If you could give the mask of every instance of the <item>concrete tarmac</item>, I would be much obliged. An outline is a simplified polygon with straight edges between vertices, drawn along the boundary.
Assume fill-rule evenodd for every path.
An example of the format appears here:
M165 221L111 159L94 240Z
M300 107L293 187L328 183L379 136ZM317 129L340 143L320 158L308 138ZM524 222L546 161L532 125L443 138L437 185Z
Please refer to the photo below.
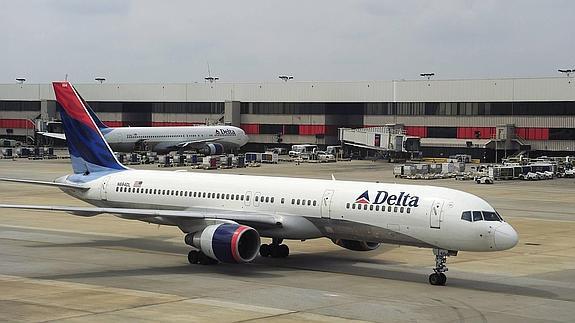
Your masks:
M36 322L45 321L81 322L104 321L293 322L300 321L333 322L355 320L386 322L426 321L435 322L575 322L575 237L574 179L559 179L535 182L509 181L486 185L450 180L415 181L393 179L391 164L366 161L353 161L334 164L279 164L239 170L220 170L211 172L330 178L332 173L337 179L406 183L443 186L459 189L481 196L491 203L520 233L520 243L513 250L490 253L463 252L448 259L448 286L430 286L427 280L435 261L431 250L385 245L372 252L363 253L344 250L325 239L302 242L286 241L292 252L287 259L258 258L249 265L188 265L186 255L189 249L183 242L183 235L178 229L119 219L109 215L84 218L63 213L35 212L0 209L0 321ZM85 205L55 188L0 182L0 203L20 204ZM68 160L27 161L0 160L0 177L9 177L51 180L71 171ZM153 165L136 168L159 169Z

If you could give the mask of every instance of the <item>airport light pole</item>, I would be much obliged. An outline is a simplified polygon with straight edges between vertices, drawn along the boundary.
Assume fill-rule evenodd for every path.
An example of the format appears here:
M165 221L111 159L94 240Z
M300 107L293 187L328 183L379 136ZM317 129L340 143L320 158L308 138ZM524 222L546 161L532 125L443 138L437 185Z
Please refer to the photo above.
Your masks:
M435 73L420 73L420 76L423 77L427 78L428 81L429 79L430 81L431 77L435 76Z
M95 80L96 81L100 83L101 85L105 80L106 82L106 78L102 77L96 77Z
M289 82L288 81L293 79L294 78L293 76L285 75L281 75L277 77L285 82Z
M204 78L206 82L213 83L214 83L219 80L219 77L209 76Z
M565 74L568 77L570 77L571 74L575 72L575 68L573 69L558 69L558 72Z

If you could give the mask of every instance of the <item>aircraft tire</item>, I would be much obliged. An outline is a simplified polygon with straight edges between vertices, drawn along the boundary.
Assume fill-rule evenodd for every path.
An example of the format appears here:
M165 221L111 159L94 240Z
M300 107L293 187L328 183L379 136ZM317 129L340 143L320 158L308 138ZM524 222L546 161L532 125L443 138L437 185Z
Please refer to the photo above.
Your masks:
M271 249L272 249L270 245L266 244L262 244L261 246L260 244L260 248L259 250L260 256L265 257L269 257L271 254Z
M289 256L289 247L287 245L283 244L278 246L280 257L285 258Z
M188 254L188 260L190 264L197 264L199 260L199 252L195 250L191 250Z
M437 286L441 286L445 285L447 279L444 273L434 273L429 276L429 283L432 285Z
M446 284L447 280L447 278L445 274L444 273L440 273L441 281L441 285L444 286Z

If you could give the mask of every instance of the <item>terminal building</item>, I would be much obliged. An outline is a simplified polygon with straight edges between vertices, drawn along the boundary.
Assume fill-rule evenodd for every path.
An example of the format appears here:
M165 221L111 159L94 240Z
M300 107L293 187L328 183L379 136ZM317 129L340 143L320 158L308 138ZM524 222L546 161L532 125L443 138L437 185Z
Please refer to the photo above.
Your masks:
M108 126L166 126L226 123L243 128L250 137L250 146L271 146L307 143L322 145L338 145L338 128L365 128L392 124L401 127L406 135L421 138L421 150L425 156L442 156L458 153L472 154L476 158L491 159L496 149L504 154L520 151L530 151L535 154L564 155L575 155L575 79L571 77L548 78L514 78L467 80L408 80L341 82L199 83L175 84L75 84L77 89ZM59 118L51 84L0 84L0 137L33 140L36 127Z

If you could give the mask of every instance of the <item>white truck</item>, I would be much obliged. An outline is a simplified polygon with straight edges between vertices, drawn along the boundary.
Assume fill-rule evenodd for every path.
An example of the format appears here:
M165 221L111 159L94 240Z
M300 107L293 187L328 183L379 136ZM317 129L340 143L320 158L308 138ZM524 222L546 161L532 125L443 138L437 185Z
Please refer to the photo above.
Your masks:
M303 144L299 145L292 145L291 149L288 154L291 158L304 157L301 155L308 155L314 153L317 149L318 151L318 147L317 145L309 144Z

